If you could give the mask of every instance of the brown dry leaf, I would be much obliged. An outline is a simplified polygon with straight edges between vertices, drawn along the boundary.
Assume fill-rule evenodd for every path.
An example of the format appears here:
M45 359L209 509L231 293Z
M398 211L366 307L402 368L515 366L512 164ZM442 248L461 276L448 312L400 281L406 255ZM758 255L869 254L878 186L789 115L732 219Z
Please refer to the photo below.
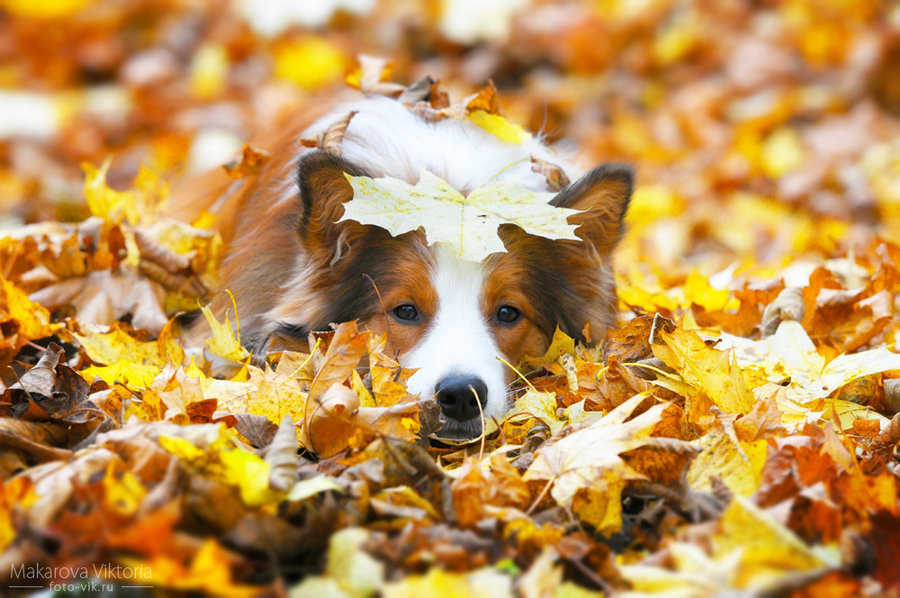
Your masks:
M344 117L334 122L323 132L318 134L315 139L304 139L300 141L301 145L308 147L314 147L324 152L340 156L342 152L342 145L343 139L350 122L357 112L351 111Z
M351 389L338 383L333 383L332 386L315 398L310 398L307 408L308 414L300 430L300 441L302 445L321 457L331 457L343 451L352 445L357 446L363 445L365 438L372 439L355 420L359 407L359 396Z
M553 191L558 191L570 185L570 180L563 170L557 165L546 161L535 156L531 156L532 168L533 171L543 175L546 178L548 187Z
M53 309L64 308L71 304L75 309L75 318L81 322L92 322L103 325L110 325L119 320L129 318L133 327L158 334L169 320L163 309L164 293L160 286L134 274L103 270L89 273L85 278L74 278L45 287L31 294L32 300Z
M366 351L366 341L369 332L359 332L355 322L341 323L336 327L324 353L319 349L312 351L315 375L310 384L308 401L311 406L334 385L342 385L350 379L352 373Z
M367 338L367 342L372 392L375 405L388 407L403 401L407 401L411 398L406 389L406 382L415 370L402 369L397 361L386 354L384 350L386 339L385 335L378 336L372 335Z
M294 422L287 413L282 420L266 451L265 459L272 466L269 480L270 486L276 490L288 491L297 480L297 432Z
M359 89L367 95L375 94L396 97L406 90L404 86L390 82L391 64L389 60L379 57L360 53L358 57L360 67L345 78L348 84Z
M510 507L524 511L530 504L531 494L527 485L518 471L511 466L505 456L495 453L485 459L468 459L455 473L455 479L451 486L454 513L460 525L465 528L473 527L481 520L489 515L491 507Z
M223 168L231 179L238 179L259 174L263 166L271 157L269 153L253 147L249 144L245 143L242 148L240 158L223 165Z
M488 81L488 85L463 101L468 112L473 112L481 110L494 115L500 115L499 99L496 87L492 81Z
M192 298L201 298L208 294L209 290L199 278L198 273L193 270L190 257L171 250L136 230L134 235L140 254L139 272L159 284L167 290L185 295Z

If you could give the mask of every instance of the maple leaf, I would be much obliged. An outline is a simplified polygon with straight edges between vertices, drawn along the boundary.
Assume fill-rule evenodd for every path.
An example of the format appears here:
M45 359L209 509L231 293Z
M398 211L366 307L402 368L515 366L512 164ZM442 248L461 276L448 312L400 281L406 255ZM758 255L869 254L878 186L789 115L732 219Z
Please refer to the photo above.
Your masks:
M184 358L184 350L173 338L172 324L171 320L164 328L156 342L140 341L130 334L120 325L114 325L110 332L98 333L74 334L88 356L96 363L107 365L113 365L123 359L134 363L151 367L163 368L169 362L180 364Z
M236 322L233 328L228 318L224 323L219 322L208 306L202 306L201 310L209 325L214 335L206 340L206 346L215 354L234 361L243 361L250 357L249 351L240 344L239 324Z
M638 394L620 405L601 419L553 441L549 441L539 448L533 462L524 475L525 480L547 480L552 482L551 494L558 504L569 504L581 488L602 488L609 493L605 508L609 516L599 518L603 523L602 531L615 531L621 526L620 504L616 498L621 492L627 479L641 479L645 477L626 464L619 454L644 446L653 445L661 440L650 437L650 433L659 420L667 405L662 403L655 405L638 416L626 421L632 413L648 396Z
M235 444L222 425L210 425L208 428L184 432L179 435L159 435L158 440L162 447L197 472L238 488L245 504L252 507L269 503L281 497L283 493L270 487L271 465L263 459Z
M82 165L85 175L84 193L89 207L94 215L118 223L124 220L133 225L150 215L157 204L168 195L168 188L153 172L146 168L141 168L135 181L135 188L127 191L118 191L111 188L105 183L111 160L107 159L99 169L88 163Z
M498 227L503 224L514 224L531 234L553 239L580 239L574 233L577 226L568 224L567 217L579 211L548 205L554 194L530 191L511 181L503 180L487 184L464 196L442 179L427 171L422 171L419 181L414 186L399 179L388 177L374 178L345 175L353 188L354 198L345 204L341 221L350 220L383 227L395 236L424 227L428 244L439 242L446 243L459 258L479 262L492 253L506 252L497 232Z
M836 393L850 384L873 374L900 369L900 356L883 347L851 354L842 354L827 362L819 353L799 322L787 320L780 323L774 335L758 341L723 334L721 345L732 348L738 364L747 370L753 367L761 368L765 383L753 389L754 394L764 397L777 391L781 408L787 412L793 411L797 416L785 416L795 424L803 422L812 415L812 407L820 405L826 419L832 416L839 417L842 427L849 427L853 420L861 417L879 419L884 427L888 421L869 407L848 402L837 397ZM791 405L798 406L806 405L808 408L792 409Z
M744 372L738 367L732 354L707 346L701 337L695 333L685 330L683 324L671 333L662 330L658 332L663 342L652 345L654 354L681 375L683 381L689 388L703 392L720 408L729 413L747 413L752 406L753 397L744 378Z
M29 340L39 339L48 336L58 329L59 325L51 324L49 311L42 305L32 302L24 292L11 282L0 276L0 323L5 327L0 332L0 365L4 365L8 360L3 357L6 352L11 359ZM3 346L9 344L8 350ZM12 334L4 331L11 330ZM12 338L6 339L7 334Z

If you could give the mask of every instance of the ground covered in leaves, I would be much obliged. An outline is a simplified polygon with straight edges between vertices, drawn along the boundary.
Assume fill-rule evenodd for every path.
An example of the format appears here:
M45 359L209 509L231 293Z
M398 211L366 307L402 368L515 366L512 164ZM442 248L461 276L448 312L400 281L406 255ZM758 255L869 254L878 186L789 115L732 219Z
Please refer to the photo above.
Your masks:
M194 592L223 595L364 596L642 595L879 596L900 594L900 513L897 445L900 441L900 305L900 9L869 0L566 2L533 1L410 3L393 0L330 0L277 9L277 3L156 1L0 0L0 355L0 587L24 594L43 588L86 593ZM288 114L347 95L347 85L394 94L381 68L357 69L360 52L385 56L394 64L389 80L407 84L431 74L456 102L493 82L493 132L535 130L586 165L612 160L633 163L639 177L617 263L622 327L605 342L585 348L558 334L548 352L517 365L522 376L515 408L473 445L453 446L427 441L434 425L433 402L406 397L402 373L377 338L348 323L310 339L310 350L252 361L226 324L207 314L214 333L202 352L185 350L171 315L196 308L214 286L221 243L202 218L191 226L165 218L169 184L227 162L235 179L253 172L265 155L241 144ZM216 354L240 363L230 372L213 371Z

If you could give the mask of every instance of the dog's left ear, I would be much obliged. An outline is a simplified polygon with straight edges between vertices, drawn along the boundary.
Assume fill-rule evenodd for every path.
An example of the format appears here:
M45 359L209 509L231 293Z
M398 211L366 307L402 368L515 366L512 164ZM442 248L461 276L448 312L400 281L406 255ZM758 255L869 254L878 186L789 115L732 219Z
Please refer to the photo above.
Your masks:
M592 245L601 254L608 254L614 249L624 232L624 218L632 193L634 176L631 167L621 164L603 164L593 169L581 178L558 193L550 202L554 206L581 210L581 213L570 216L567 221L573 225L577 225L576 235Z

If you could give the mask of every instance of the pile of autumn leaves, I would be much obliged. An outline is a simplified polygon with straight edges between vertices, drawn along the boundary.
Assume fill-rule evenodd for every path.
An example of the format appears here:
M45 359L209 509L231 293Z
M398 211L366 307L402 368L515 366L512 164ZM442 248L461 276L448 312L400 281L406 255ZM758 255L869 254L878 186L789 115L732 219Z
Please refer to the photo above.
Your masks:
M94 217L78 226L42 222L0 241L0 366L4 369L0 417L0 520L1 576L22 563L53 567L105 563L136 567L153 587L233 595L288 591L295 595L546 595L589 590L698 595L735 590L877 595L900 584L900 576L883 556L900 549L897 467L900 356L887 349L899 327L893 297L900 289L900 248L876 237L821 265L793 263L789 271L723 286L695 274L682 280L678 309L631 278L619 281L626 323L602 345L586 348L557 333L547 353L516 364L520 375L515 406L503 420L488 422L483 437L464 447L430 442L438 427L435 402L406 395L405 373L384 350L384 339L346 323L310 337L309 353L280 353L261 363L241 348L235 325L203 312L212 332L204 347L186 347L172 313L193 309L214 285L220 240L199 221L193 226L164 219L165 184L143 170L130 191L114 191L105 184L105 169L86 168L85 196ZM264 157L247 148L232 177L250 175Z
M898 327L892 297L900 288L900 247L875 241L855 255L812 270L804 286L786 286L782 277L732 290L720 311L704 308L715 289L696 281L683 289L697 301L678 323L659 314L635 316L602 347L585 348L558 333L547 354L522 362L519 398L510 414L469 447L431 446L426 437L436 429L434 403L405 395L402 370L383 351L383 340L348 323L310 338L311 354L283 353L264 363L252 361L226 324L205 313L214 333L203 350L184 349L175 323L159 315L194 301L209 282L219 245L210 232L159 218L149 224L130 208L162 191L148 174L129 193L109 190L98 171L88 171L87 196L96 217L79 226L37 224L0 243L5 273L0 291L0 363L5 369L0 422L2 573L18 562L55 566L107 562L145 566L150 586L238 595L293 587L295 595L349 595L508 594L543 595L582 588L706 594L731 588L831 591L833 596L882 591L900 582L893 564L878 558L900 548L895 448L900 438L896 374L900 358L882 346ZM102 329L89 323L126 315L159 333L152 339L124 321ZM233 370L211 376L215 355L235 362ZM152 305L127 301L150 295Z

